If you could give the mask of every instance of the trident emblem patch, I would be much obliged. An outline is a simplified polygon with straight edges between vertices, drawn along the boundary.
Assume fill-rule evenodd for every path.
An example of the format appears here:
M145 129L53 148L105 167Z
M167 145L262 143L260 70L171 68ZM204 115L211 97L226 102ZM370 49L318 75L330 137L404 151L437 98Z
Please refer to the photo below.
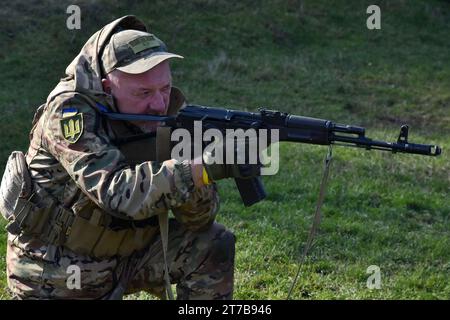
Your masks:
M82 113L79 113L75 115L70 117L64 118L60 120L61 128L63 136L69 143L74 143L78 141L78 140L81 136L83 132L83 120Z

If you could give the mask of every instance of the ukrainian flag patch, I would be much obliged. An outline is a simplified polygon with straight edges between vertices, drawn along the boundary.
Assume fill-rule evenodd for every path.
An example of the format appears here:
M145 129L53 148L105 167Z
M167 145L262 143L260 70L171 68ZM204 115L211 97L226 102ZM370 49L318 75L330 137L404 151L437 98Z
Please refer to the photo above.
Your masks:
M78 109L76 108L64 108L62 111L62 117L64 118L71 117L77 114L78 113Z

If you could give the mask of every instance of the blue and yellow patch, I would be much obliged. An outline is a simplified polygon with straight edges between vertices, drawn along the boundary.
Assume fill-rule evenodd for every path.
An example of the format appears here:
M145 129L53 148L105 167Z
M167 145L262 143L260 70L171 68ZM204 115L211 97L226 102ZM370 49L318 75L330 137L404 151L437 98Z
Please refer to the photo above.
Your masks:
M71 117L77 114L78 114L78 109L76 108L64 108L62 111L62 117L65 118Z

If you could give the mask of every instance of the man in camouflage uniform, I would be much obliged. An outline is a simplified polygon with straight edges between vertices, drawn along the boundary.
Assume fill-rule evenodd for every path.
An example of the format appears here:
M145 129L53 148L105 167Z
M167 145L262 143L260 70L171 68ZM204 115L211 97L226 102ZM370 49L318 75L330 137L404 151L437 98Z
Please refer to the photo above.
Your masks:
M183 58L167 52L165 45L158 38L148 33L144 24L131 15L112 22L94 34L86 43L80 53L66 69L66 75L50 94L45 105L38 109L33 122L26 162L31 178L31 183L22 183L22 191L15 207L16 212L8 217L7 272L9 288L16 298L65 299L120 299L126 294L144 290L165 298L168 281L176 284L177 299L232 299L235 240L234 235L221 225L214 222L219 203L215 184L210 182L201 163L171 159L159 162L155 157L155 140L152 135L156 128L154 123L111 121L102 116L102 112L116 112L146 114L175 114L184 105L184 98L179 90L171 86L170 71L167 58ZM163 250L164 232L160 232L169 210L175 215L169 222L167 248ZM69 285L70 277L78 273L69 270L80 270L79 287ZM17 214L19 203L25 204Z

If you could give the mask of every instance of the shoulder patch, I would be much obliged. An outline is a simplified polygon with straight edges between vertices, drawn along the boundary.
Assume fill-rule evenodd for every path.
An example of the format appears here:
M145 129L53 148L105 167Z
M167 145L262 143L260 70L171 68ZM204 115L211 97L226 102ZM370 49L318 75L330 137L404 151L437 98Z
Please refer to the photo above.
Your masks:
M78 109L76 108L64 108L62 111L62 117L64 118L71 117L77 114L78 113Z
M70 143L74 143L78 141L78 140L81 136L83 132L83 114L81 113L77 113L77 114L70 116L63 117L60 121L61 128L62 134L66 141Z

